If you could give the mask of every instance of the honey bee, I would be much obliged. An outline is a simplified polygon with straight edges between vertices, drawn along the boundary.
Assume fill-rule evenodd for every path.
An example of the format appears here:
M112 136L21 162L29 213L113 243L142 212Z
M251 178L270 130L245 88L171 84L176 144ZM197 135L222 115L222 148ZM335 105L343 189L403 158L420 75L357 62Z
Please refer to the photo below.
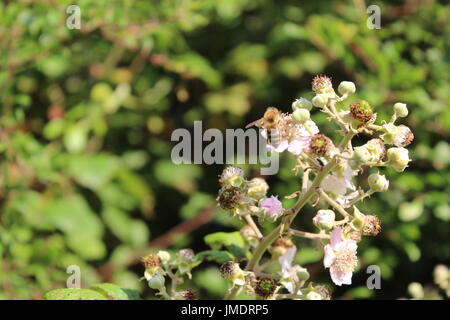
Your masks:
M276 148L280 142L280 136L278 128L281 118L281 112L277 108L273 107L268 107L265 112L262 118L252 122L248 124L245 128L248 128L254 126L265 129L267 132L267 142Z

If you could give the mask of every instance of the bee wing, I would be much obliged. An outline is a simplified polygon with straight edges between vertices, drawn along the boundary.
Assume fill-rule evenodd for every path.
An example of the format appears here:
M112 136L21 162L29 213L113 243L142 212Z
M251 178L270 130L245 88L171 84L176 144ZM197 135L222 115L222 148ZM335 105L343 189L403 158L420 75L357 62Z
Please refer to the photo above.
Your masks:
M255 126L259 127L263 125L263 119L259 119L250 123L245 126L246 129L250 127Z

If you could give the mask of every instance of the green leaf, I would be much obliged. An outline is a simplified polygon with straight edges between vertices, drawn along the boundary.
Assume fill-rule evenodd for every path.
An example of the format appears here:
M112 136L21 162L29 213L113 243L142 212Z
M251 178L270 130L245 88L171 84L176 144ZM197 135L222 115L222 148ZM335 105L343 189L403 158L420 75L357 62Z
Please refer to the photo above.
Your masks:
M45 294L45 299L50 300L107 300L106 296L100 292L88 289L81 289L65 288L60 289L56 289L50 291Z
M223 246L224 246L228 247L233 245L236 246L243 248L245 245L245 241L242 237L240 233L236 231L237 232L229 232L231 233L221 232L214 233L207 235L204 239L205 243L209 245L213 250L218 250Z
M201 260L205 259L209 261L214 261L221 264L228 261L234 261L234 256L230 253L227 251L207 250L208 251L203 251L197 254L196 256L196 260Z
M90 287L90 289L99 292L110 300L138 300L139 298L139 294L134 290L128 289L124 289L115 284L107 283L100 283L102 284L97 284Z
M80 185L96 190L100 188L110 180L118 166L117 160L111 155L103 153L92 155L86 155L86 154L71 156L68 167L68 171Z

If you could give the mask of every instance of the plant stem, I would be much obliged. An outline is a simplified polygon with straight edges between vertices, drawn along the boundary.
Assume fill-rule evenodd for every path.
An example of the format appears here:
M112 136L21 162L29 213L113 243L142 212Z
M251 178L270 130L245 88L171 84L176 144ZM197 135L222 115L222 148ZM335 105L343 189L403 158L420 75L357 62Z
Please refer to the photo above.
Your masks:
M289 229L289 233L291 233L291 234L305 238L312 239L329 239L330 237L329 235L317 233L313 233L301 231L293 229Z
M248 215L245 215L245 219L250 226L254 231L256 234L257 235L258 239L262 239L264 237L263 235L255 223L253 219L250 214L246 214Z
M318 189L317 190L321 197L322 197L333 207L345 218L349 217L351 215L347 212L346 212L344 208L339 204L331 198L330 199L329 195L320 188Z

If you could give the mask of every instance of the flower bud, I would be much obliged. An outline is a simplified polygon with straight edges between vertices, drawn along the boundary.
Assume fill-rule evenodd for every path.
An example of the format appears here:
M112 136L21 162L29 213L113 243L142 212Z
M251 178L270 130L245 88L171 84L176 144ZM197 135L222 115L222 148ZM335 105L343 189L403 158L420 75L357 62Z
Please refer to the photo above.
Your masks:
M148 284L150 288L158 290L164 287L165 281L165 280L164 276L158 274L152 277L148 280Z
M312 109L312 102L304 98L298 98L300 99L296 99L292 104L292 110L294 111L298 109L304 109L308 110L308 111Z
M329 154L333 147L333 143L330 138L322 134L316 134L311 138L309 146L309 150L314 154L318 156L324 156Z
M396 133L393 137L392 141L395 146L398 147L404 147L410 144L414 139L414 135L408 126L401 125L397 127Z
M423 287L420 283L416 282L412 282L414 283L410 283L408 287L408 291L411 296L416 299L423 299L424 295L424 292Z
M339 84L338 88L338 92L342 95L347 94L352 94L356 92L356 88L354 83L349 81L343 81Z
M227 186L236 187L240 187L244 181L243 174L243 170L240 168L233 166L227 166L223 171L220 177L219 181L222 185Z
M284 210L280 201L274 196L270 196L272 197L264 199L260 202L260 206L263 211L264 216L268 218L276 219L278 216L282 214Z
M379 219L376 215L366 215L364 218L363 226L362 230L362 234L368 236L374 236L378 235L381 231L381 223Z
M293 112L292 116L295 121L301 124L302 124L309 120L310 118L310 112L306 109L298 109Z
M291 239L287 237L284 237L277 239L270 248L269 250L273 257L280 257L284 255L288 249L293 247L295 246Z
M366 146L359 146L361 147L356 147L354 148L354 152L352 158L352 159L357 165L362 164L369 163L372 157L372 156Z
M398 147L400 148L392 148L388 149L387 153L388 163L392 168L398 172L403 172L406 167L407 167L409 162L411 161L409 158L409 154L408 150L402 147Z
M328 101L328 96L324 94L318 94L312 98L312 104L316 107L321 108L327 105Z
M449 285L450 283L450 271L447 266L443 265L444 264L440 264L435 267L433 274L434 282L437 284L441 287L446 287L448 283Z
M162 251L158 251L157 255L163 265L164 264L168 262L169 262L171 256L169 252L161 250Z
M237 285L241 286L245 284L245 275L243 271L240 267L239 264L232 261L228 261L228 262L223 263L220 268L220 272L223 278L233 283L233 285Z
M333 89L331 80L329 77L322 75L314 77L314 78L312 82L312 90L317 94L324 94L322 93L329 94L334 94L334 89Z
M335 221L335 214L333 210L319 210L313 219L313 221L314 225L320 229L329 230L333 228Z
M251 197L258 200L262 199L265 197L269 187L267 183L264 179L260 178L253 178L248 184L248 188L247 195Z
M254 290L257 295L264 299L270 298L274 293L277 287L276 283L273 279L269 278L263 278L258 280L257 279Z
M384 175L380 175L379 173L373 173L375 174L371 174L368 178L368 183L371 190L375 192L381 192L386 191L389 187L389 182Z
M178 252L177 255L181 263L190 264L191 264L194 262L195 258L195 254L193 250L188 248L187 249L183 249Z
M218 203L220 207L226 210L230 210L234 209L239 206L241 202L243 197L238 188L232 187L226 188L224 187L219 190L219 194L217 198Z
M408 109L406 104L402 103L395 103L394 106L394 110L395 114L399 117L407 117L408 113Z
M322 298L321 294L315 291L310 291L310 292L306 294L306 300L322 300Z
M350 111L353 117L358 120L364 123L366 123L374 119L375 115L372 108L368 102L364 100L360 100L350 104Z
M386 153L386 150L384 144L382 140L378 138L376 138L368 141L365 145L371 156L370 162L376 162L374 163L381 161L384 157Z

